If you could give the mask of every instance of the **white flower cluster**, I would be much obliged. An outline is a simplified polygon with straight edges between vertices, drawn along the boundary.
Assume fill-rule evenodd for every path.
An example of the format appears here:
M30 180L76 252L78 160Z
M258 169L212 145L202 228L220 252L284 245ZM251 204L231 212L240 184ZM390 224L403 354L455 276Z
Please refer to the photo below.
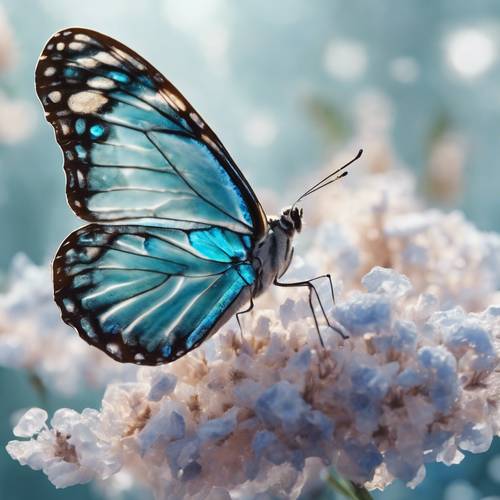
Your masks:
M457 211L447 213L434 209L424 209L415 195L415 180L404 169L374 175L361 177L360 184L351 188L347 181L336 187L334 195L320 197L311 214L306 211L306 218L312 227L315 243L307 257L322 269L326 269L343 282L345 289L359 288L362 276L378 265L396 270L409 278L413 286L413 294L429 293L439 301L441 309L445 309L459 305L468 311L481 311L493 303L500 303L500 235L482 232L464 219L463 214Z
M115 363L107 356L96 349L92 349L76 335L73 329L62 322L59 310L54 302L49 265L40 267L34 265L24 254L18 254L14 259L7 281L7 289L4 294L0 294L0 366L27 370L30 374L35 375L48 388L68 395L73 394L85 386L100 387L119 377L122 381L128 372L132 376L136 367Z
M331 268L344 282L335 282L336 305L329 300L327 282L318 287L327 312L350 337L346 341L325 325L321 328L326 349L321 348L304 290L275 289L257 301L256 313L245 316L242 338L232 322L198 349L168 366L137 369L136 379L108 385L100 410L58 410L47 426L47 415L42 409L30 409L13 431L24 440L10 441L6 450L19 462L44 471L58 488L124 473L133 478L131 483L152 489L157 498L234 498L265 493L278 498L296 497L313 483L323 467L332 465L345 477L370 488L384 488L397 477L412 487L422 481L427 462L458 463L463 457L462 451L485 452L500 429L500 388L497 371L499 358L500 308L498 297L500 237L479 232L457 215L418 211L407 181L381 174L357 190L338 188L336 201L321 201L312 217L316 239L290 276L314 275ZM324 219L338 219L338 226Z

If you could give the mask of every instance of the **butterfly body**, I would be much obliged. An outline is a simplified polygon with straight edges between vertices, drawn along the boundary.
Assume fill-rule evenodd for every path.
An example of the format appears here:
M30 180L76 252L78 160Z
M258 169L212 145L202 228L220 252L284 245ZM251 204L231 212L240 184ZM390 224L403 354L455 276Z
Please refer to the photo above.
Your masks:
M300 232L302 225L301 221L302 217L302 213L295 209L297 215L295 220L289 216L290 209L285 209L279 218L270 218L268 221L269 228L265 238L257 245L252 255L253 265L256 274L256 278L253 290L253 297L257 297L261 294L279 278L285 273L291 262L293 255L293 239L296 232Z
M76 328L82 338L118 361L152 365L173 361L196 347L220 328L227 320L264 291L286 271L293 254L292 240L295 232L300 231L302 214L296 208L285 210L279 218L267 218L254 192L218 138L177 89L143 58L121 43L97 32L80 28L68 28L57 33L47 42L36 68L36 89L63 153L68 202L77 215L90 223L68 236L59 249L53 263L54 295L64 321Z

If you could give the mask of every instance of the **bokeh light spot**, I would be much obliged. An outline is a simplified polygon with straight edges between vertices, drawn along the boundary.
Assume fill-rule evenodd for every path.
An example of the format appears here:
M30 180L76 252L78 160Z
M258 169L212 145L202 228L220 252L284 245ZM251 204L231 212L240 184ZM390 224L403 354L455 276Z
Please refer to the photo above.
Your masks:
M453 69L463 77L468 78L473 78L479 76L489 69L496 59L496 48L493 39L485 32L481 30L473 28L462 28L450 34L447 38L445 43L446 57L449 64Z
M413 58L409 57L399 57L394 59L390 62L389 69L390 76L395 80L401 83L412 83L416 81L419 75L420 71L419 65Z
M353 80L359 78L365 73L367 66L367 57L366 50L363 44L355 40L333 40L327 45L324 56L324 66L327 72L336 79Z
M275 120L273 116L266 112L259 112L248 117L243 127L243 134L246 141L253 146L258 147L266 147L273 143L276 138L278 132L278 128Z

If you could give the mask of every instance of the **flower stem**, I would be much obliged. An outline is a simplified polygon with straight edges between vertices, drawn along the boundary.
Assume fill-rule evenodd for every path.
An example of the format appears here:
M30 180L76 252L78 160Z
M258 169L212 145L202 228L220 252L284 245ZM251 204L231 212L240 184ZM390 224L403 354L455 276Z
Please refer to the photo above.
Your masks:
M340 476L335 472L331 471L328 475L326 480L329 485L336 491L342 495L346 498L350 500L373 500L371 495L366 488L363 487L345 479Z

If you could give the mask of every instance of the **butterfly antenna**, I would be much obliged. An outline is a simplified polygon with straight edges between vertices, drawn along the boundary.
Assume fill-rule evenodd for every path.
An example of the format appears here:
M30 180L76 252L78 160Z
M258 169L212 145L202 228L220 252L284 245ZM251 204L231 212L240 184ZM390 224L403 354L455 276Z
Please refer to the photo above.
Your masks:
M304 193L293 203L292 207L293 207L302 200L306 197L315 192L340 179L346 176L348 173L345 169L360 158L363 152L363 149L360 149L355 157L345 164L340 167L317 183L310 188Z

